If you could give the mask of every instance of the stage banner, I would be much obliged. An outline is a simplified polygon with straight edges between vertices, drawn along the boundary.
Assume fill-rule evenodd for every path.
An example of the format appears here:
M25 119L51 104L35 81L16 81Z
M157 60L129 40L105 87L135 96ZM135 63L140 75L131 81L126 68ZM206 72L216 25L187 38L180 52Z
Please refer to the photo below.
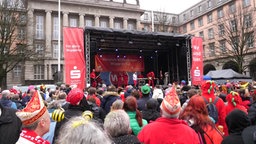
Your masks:
M63 37L64 50L64 54L65 72L65 76L66 84L75 85L83 90L85 87L85 68L84 49L83 30L84 29L78 28L63 27L63 33L64 39Z
M144 59L142 56L134 55L125 55L107 54L103 54L101 55L95 55L95 70L98 72L140 72L144 71Z
M191 41L192 47L192 62L191 73L191 77L192 85L200 85L203 79L203 51L202 38L198 37L193 37Z

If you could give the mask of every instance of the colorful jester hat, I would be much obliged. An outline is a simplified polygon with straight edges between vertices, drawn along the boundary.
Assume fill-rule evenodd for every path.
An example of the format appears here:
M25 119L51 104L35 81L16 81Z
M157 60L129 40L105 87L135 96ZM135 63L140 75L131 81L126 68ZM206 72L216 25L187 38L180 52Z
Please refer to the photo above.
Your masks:
M236 104L241 104L242 102L242 100L239 94L239 93L232 91L226 96L226 100L229 101L227 102L233 105L235 107L238 105Z
M208 80L204 82L203 83L201 86L202 95L205 96L214 96L214 89L216 85L214 81Z

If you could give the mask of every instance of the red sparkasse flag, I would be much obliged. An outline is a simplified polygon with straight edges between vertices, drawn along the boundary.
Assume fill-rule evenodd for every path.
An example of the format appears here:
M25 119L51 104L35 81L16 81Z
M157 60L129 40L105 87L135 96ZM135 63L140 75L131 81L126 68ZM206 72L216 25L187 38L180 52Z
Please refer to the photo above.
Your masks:
M202 43L203 41L201 37L194 37L191 39L192 51L192 62L191 73L191 77L192 85L200 85L203 79L203 45Z
M85 67L84 48L83 29L79 28L68 27L64 27L63 29L63 33L64 39L63 37L64 51L65 73L65 78L66 82L64 83L72 85L77 85L77 87L83 90L85 87Z

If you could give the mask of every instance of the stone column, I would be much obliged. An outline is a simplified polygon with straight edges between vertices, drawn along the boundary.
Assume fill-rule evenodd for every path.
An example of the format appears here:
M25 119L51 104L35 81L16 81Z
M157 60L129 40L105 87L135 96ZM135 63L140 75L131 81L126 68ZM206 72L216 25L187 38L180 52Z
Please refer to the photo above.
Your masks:
M109 18L109 24L110 28L114 28L114 18L115 17L111 16Z
M123 18L123 28L126 29L128 28L128 18Z
M140 19L137 19L136 22L136 30L141 30L140 25Z
M70 13L66 12L63 12L63 26L69 26L68 14Z
M28 47L31 49L33 49L33 39L34 39L33 35L35 34L34 31L34 26L35 28L34 23L34 14L33 16L34 9L29 9L28 12L28 16L27 31L27 37Z
M85 14L79 14L79 26L80 28L84 28L85 26L84 22L85 22L84 18Z
M46 21L45 23L46 27L45 34L46 38L45 47L45 56L47 57L51 57L51 35L52 29L51 31L52 27L52 23L51 16L52 11L47 10L45 11L46 13Z
M99 24L99 18L100 16L99 15L95 15L95 26L97 27L101 26Z

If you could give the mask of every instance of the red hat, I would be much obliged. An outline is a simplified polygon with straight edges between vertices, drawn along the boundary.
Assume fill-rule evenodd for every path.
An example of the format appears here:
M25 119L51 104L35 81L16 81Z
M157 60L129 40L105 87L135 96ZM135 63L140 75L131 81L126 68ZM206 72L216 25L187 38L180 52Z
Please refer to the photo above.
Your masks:
M204 82L203 83L201 86L202 94L205 95L212 95L213 97L214 93L214 89L216 85L214 81L209 80Z
M172 116L177 117L181 109L181 106L180 101L176 92L175 84L173 84L172 88L168 91L166 92L165 97L162 102L160 107L162 111L170 115L174 115Z
M226 96L226 100L234 106L238 105L236 104L241 104L242 102L242 100L239 94L239 93L232 91Z
M66 100L68 102L72 105L77 105L77 103L81 101L83 99L84 95L83 91L82 90L78 88L75 88L73 89L69 92L67 97Z
M16 114L21 120L23 124L24 125L28 125L32 124L36 121L43 116L43 115L47 110L46 106L45 106L41 96L38 91L35 91L31 99L28 103L26 107L25 108L21 110L16 112Z
M9 91L14 94L18 94L18 91L16 89L12 88L9 90Z

